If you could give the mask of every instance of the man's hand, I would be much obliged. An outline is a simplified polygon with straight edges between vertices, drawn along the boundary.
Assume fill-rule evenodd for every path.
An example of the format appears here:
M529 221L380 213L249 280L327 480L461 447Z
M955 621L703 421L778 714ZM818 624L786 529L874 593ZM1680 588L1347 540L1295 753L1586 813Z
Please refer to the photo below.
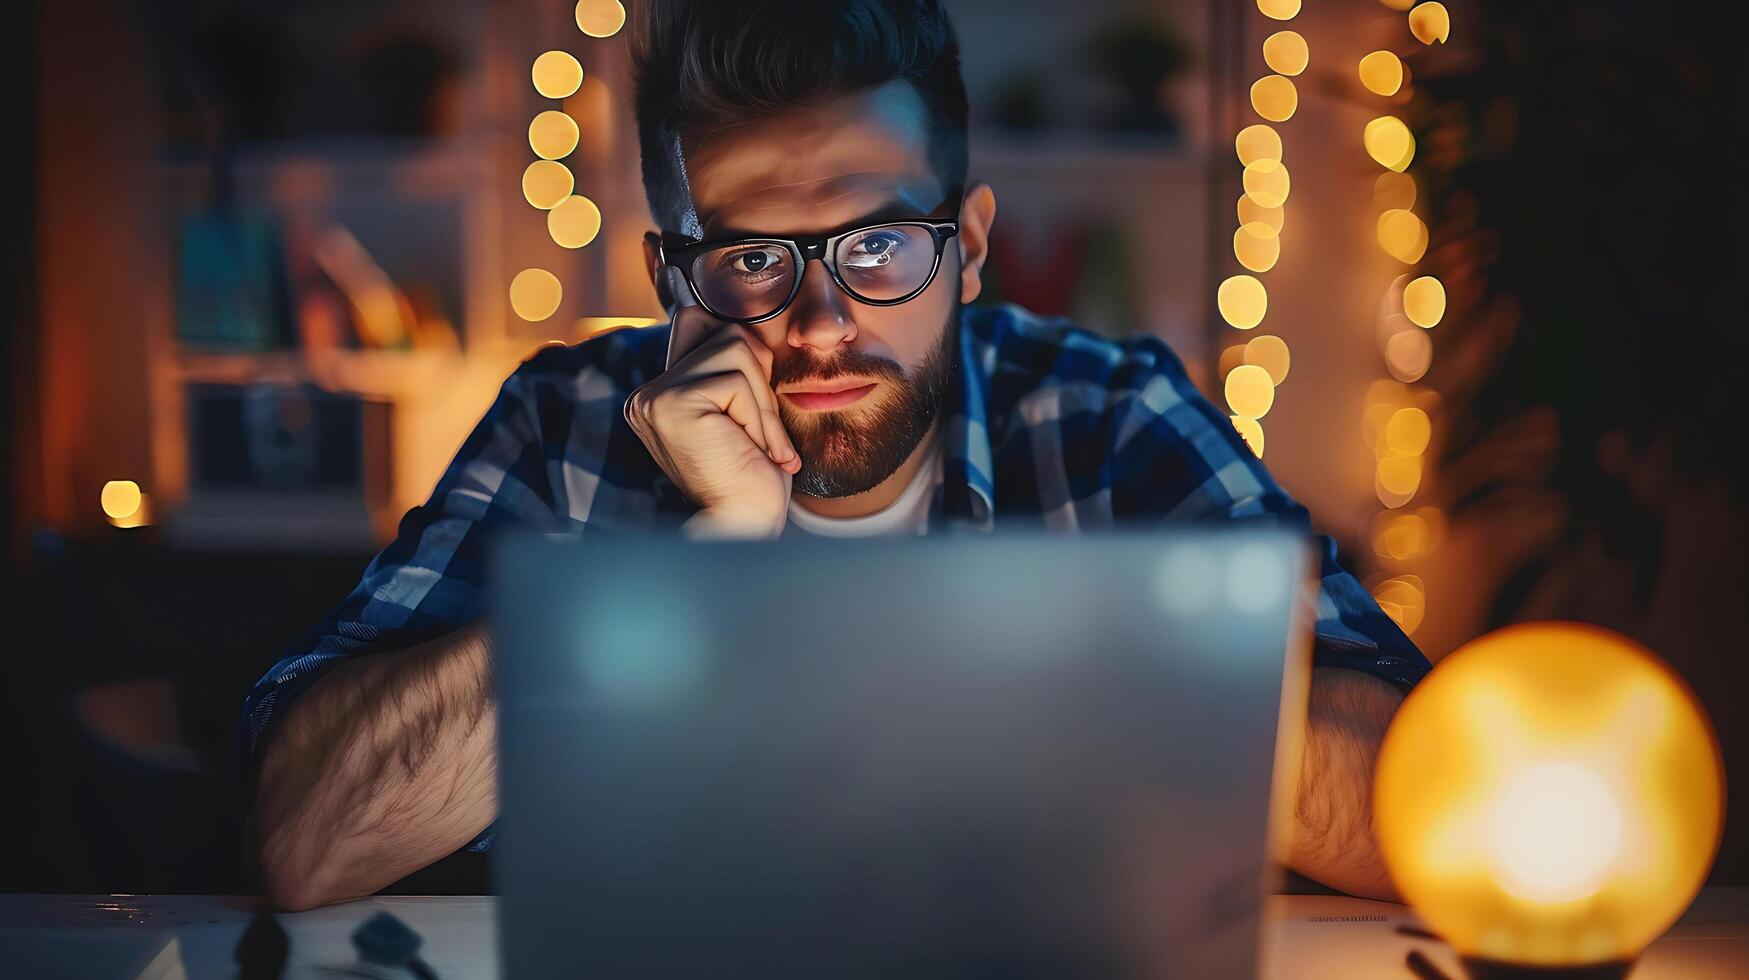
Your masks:
M770 381L774 357L769 348L747 327L730 323L713 331L662 374L632 392L626 407L626 418L668 478L702 511L686 524L689 534L765 537L780 534L786 519L792 479L802 463L779 418ZM681 309L674 330L681 330L680 318L704 316L697 307Z

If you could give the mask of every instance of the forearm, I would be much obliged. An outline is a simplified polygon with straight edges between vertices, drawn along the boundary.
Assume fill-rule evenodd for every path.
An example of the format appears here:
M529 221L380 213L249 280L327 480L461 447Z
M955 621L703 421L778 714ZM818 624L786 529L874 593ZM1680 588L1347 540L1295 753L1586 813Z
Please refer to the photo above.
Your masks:
M1351 895L1395 900L1396 896L1381 861L1372 829L1372 788L1374 765L1383 735L1403 695L1389 683L1361 672L1332 668L1314 669L1298 795L1295 807L1288 866L1306 876Z
M462 847L488 826L496 812L496 726L488 644L483 628L473 627L406 650L366 656L336 668L292 704L278 724L263 754L256 815L262 869L270 897L282 908L300 909L368 894Z

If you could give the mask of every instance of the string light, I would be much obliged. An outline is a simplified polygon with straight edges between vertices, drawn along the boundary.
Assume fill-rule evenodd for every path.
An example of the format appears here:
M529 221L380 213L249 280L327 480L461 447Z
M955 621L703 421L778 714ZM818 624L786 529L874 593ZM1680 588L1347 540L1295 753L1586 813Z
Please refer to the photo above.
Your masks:
M525 199L534 207L544 210L551 209L567 198L574 190L574 178L570 170L562 163L542 159L530 164L523 175L522 186Z
M1253 124L1241 129L1235 139L1236 152L1241 166L1247 166L1258 160L1266 160L1281 161L1283 149L1280 137L1274 129L1265 124Z
M129 480L105 482L100 493L100 504L105 515L113 524L133 517L140 509L145 496L136 482Z
M1373 552L1386 562L1416 561L1437 547L1443 534L1443 514L1433 506L1403 511L1421 490L1427 467L1425 457L1435 437L1430 408L1438 403L1438 395L1408 387L1425 376L1432 362L1432 343L1427 329L1439 324L1447 306L1444 287L1434 276L1397 276L1381 304L1380 335L1385 366L1392 379L1376 381L1369 389L1361 424L1363 438L1376 455L1375 493L1385 509L1373 519ZM1361 138L1366 153L1386 171L1375 180L1373 198L1379 212L1375 233L1382 251L1410 266L1420 263L1428 247L1428 227L1413 211L1418 196L1415 181L1407 172L1415 156L1415 140L1407 125L1395 115L1382 115L1368 122ZM1426 613L1426 586L1419 577L1404 572L1368 584L1381 609L1410 635L1422 624ZM1360 59L1358 73L1363 86L1374 95L1390 99L1403 94L1410 68L1393 51L1377 50ZM1380 0L1393 10L1406 11L1410 33L1424 45L1446 42L1450 31L1449 12L1438 2L1414 4L1412 0Z
M597 235L601 226L601 215L597 206L589 198L578 195L570 195L548 213L548 230L553 241L563 247L573 249L580 248L590 243Z
M1235 415L1255 419L1259 419L1266 415L1274 402L1274 383L1268 371L1255 364L1241 364L1228 373L1224 386L1227 403Z
M626 11L620 0L579 0L575 7L574 14L577 26L586 35L597 38L607 38L618 32L626 21Z
M1279 235L1285 225L1285 210L1281 207L1264 207L1248 196L1242 194L1237 203L1237 216L1241 225L1252 224L1262 224L1271 229L1273 233Z
M1253 108L1262 118L1275 122L1284 122L1291 118L1297 108L1297 90L1290 79L1281 75L1271 74L1258 79L1253 85L1250 94Z
M1257 5L1260 12L1270 18L1277 20L1292 20L1301 10L1301 0L1258 0Z
M516 315L527 321L536 322L546 320L556 312L563 298L562 285L555 275L545 269L531 268L521 271L513 280L510 287L510 303Z
M1278 386L1285 381L1291 366L1291 354L1285 341L1274 335L1258 335L1245 344L1242 349L1242 363L1262 367L1270 377L1272 384Z
M1374 187L1374 204L1382 210L1408 210L1412 208L1417 198L1417 189L1413 178L1409 174L1392 171L1386 171L1377 178Z
M550 160L562 158L574 151L580 138L580 132L576 122L563 112L556 110L549 110L538 113L529 126L529 140L531 148L537 156Z
M1358 66L1359 77L1364 87L1374 94L1385 97L1394 96L1401 89L1404 75L1402 61L1391 51L1380 50L1370 53L1361 59Z
M1384 355L1387 369L1395 379L1407 383L1419 381L1431 367L1432 346L1431 341L1425 333L1418 330L1405 330L1390 337L1386 344Z
M1229 417L1235 428L1250 450L1259 458L1263 457L1264 447L1264 432L1260 423L1255 419L1243 416L1235 415Z
M1293 31L1282 31L1271 35L1263 41L1262 51L1265 62L1271 70L1285 76L1299 76L1309 63L1309 49L1303 36Z
M1382 116L1372 120L1366 125L1363 135L1363 144L1369 155L1380 165L1390 170L1400 172L1405 170L1413 160L1415 149L1415 141L1406 124L1396 116Z
M1233 246L1235 257L1242 266L1254 272L1267 272L1276 264L1280 253L1280 240L1273 226L1263 222L1243 224L1234 234Z
M564 99L575 93L582 83L584 76L583 67L575 57L564 51L553 50L544 53L534 60L531 73L534 87L539 94L550 99Z
M1419 4L1410 10L1408 17L1409 28L1413 36L1423 44L1445 43L1449 38L1451 25L1448 10L1440 2L1427 2Z
M1380 246L1386 253L1406 264L1413 265L1421 260L1428 244L1428 231L1420 218L1407 209L1390 209L1381 214L1377 223L1377 239Z
M1245 167L1242 176L1242 185L1246 194L1262 207L1275 208L1283 206L1288 198L1291 186L1290 175L1284 163L1276 160L1256 160Z
M1230 325L1237 329L1244 330L1252 329L1262 322L1267 310L1267 292L1261 281L1252 276L1242 274L1229 277L1217 289L1217 306L1223 318Z
M1243 127L1235 136L1235 150L1243 170L1240 181L1245 194L1237 201L1233 251L1237 263L1254 274L1271 271L1280 260L1286 203L1292 186L1280 135L1268 125L1254 124ZM1259 458L1264 454L1264 431L1259 421L1274 404L1275 388L1285 380L1291 361L1287 343L1275 335L1263 335L1223 352L1218 366L1234 429ZM1273 31L1261 44L1262 58L1272 73L1255 80L1249 93L1252 107L1261 118L1278 123L1289 121L1297 110L1298 92L1291 78L1307 71L1310 53L1305 38L1294 30ZM1251 330L1263 321L1267 311L1267 289L1254 275L1241 274L1228 277L1217 289L1217 306L1225 322L1239 330ZM1292 20L1301 10L1300 0L1257 0L1258 11L1275 20Z
M1438 279L1432 276L1421 276L1409 283L1404 289L1403 302L1405 316L1419 327L1432 328L1442 319L1446 306L1446 298L1443 286Z

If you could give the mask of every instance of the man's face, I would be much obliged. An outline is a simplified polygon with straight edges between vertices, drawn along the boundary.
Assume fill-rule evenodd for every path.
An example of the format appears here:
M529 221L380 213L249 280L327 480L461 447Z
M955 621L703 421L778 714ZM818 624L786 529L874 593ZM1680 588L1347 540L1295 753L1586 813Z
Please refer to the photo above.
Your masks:
M779 316L750 326L774 353L773 382L781 417L804 463L793 484L795 491L818 497L850 496L876 487L906 461L938 416L954 371L959 305L976 297L987 220L947 242L936 277L918 297L897 306L867 306L841 291L821 262L807 262L795 300ZM809 235L894 216L956 216L940 210L947 192L928 164L926 119L920 99L908 84L899 82L772 118L693 136L687 143L688 176L705 238ZM820 392L866 389L833 398ZM990 191L979 187L979 206Z

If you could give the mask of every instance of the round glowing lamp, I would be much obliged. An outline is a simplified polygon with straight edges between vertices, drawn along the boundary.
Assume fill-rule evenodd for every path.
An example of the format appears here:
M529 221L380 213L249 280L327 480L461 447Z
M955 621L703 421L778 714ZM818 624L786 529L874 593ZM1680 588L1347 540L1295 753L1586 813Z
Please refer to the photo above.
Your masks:
M1476 980L1514 977L1619 978L1627 975L1639 953L1674 922L1698 891L1715 857L1723 822L1723 773L1720 752L1711 726L1694 694L1668 666L1627 638L1598 628L1566 622L1509 626L1451 653L1405 700L1386 736L1377 763L1374 817L1382 854L1396 887L1429 926L1452 945Z

